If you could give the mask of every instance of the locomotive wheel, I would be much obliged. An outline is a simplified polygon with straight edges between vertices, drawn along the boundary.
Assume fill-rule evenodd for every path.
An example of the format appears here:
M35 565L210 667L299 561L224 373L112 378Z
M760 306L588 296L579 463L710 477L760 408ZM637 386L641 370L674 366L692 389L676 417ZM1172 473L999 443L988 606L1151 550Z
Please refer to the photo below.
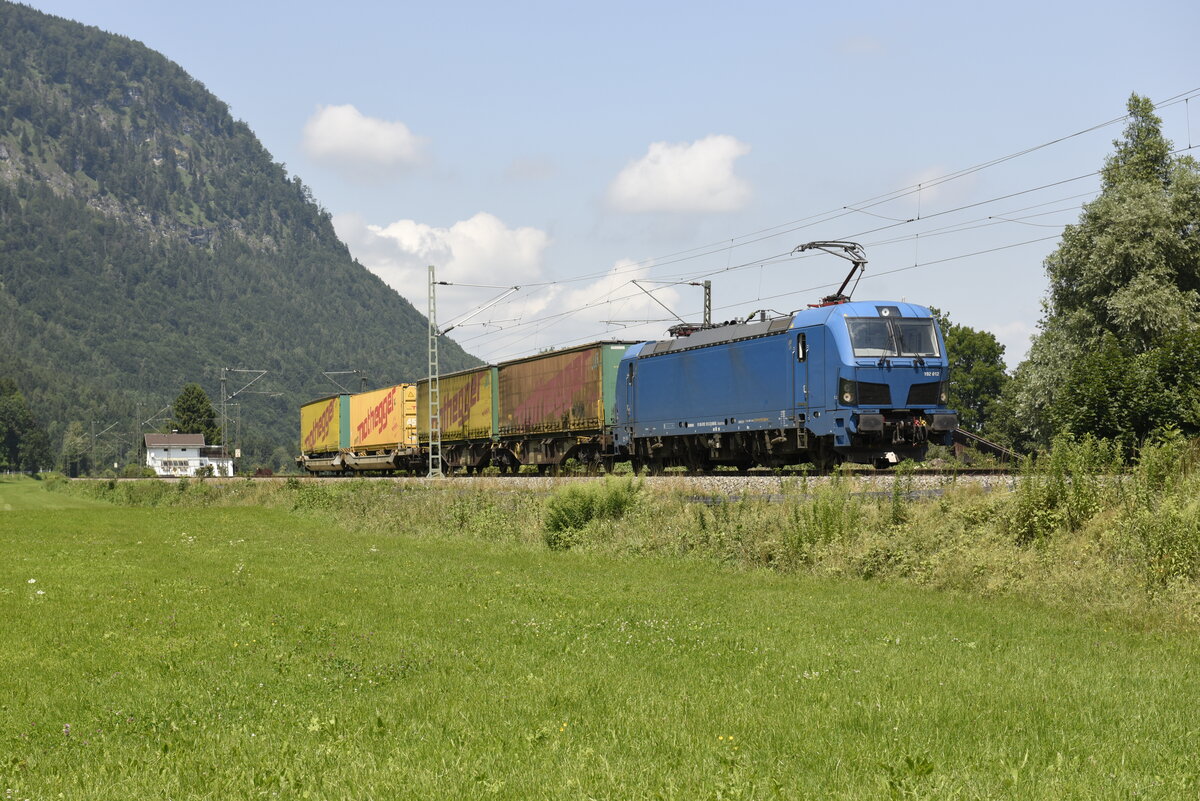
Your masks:
M819 455L815 462L815 466L819 474L832 474L845 460L844 455L834 452Z

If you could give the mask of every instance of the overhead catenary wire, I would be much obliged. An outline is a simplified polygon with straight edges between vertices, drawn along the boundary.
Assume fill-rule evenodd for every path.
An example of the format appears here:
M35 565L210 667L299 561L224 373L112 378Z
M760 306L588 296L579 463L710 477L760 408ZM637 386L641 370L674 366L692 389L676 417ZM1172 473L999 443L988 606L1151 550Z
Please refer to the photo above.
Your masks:
M1088 173L997 196L992 198L963 205L926 215L922 222L962 211L1021 196L1097 176L1101 171L1097 170ZM539 325L530 336L523 336L510 340L509 344L525 340L545 329L545 323L554 322L605 303L613 303L637 297L635 293L612 298L613 288L601 299L569 309L530 320L523 320L518 325ZM687 282L748 268L794 260L786 252L750 260L731 266L700 273L691 273L670 285L679 285ZM970 230L977 227L985 227L988 223L967 227L965 223L959 223L945 229L875 242L865 243L872 246L911 240L918 236L928 236L940 232L952 233L962 230ZM842 239L854 239L917 222L913 219L843 235ZM1024 207L1023 209L1035 208L1064 200L1092 196L1092 191ZM757 298L740 301L721 308L735 308L764 298ZM903 269L910 269L940 263L946 260L938 260L917 264ZM977 253L965 254L962 258L1002 249L1008 246L1002 246ZM1192 150L1192 147L1175 149L1174 154ZM897 270L872 273L877 276L891 274ZM997 215L979 219L979 221L994 220ZM466 342L473 341L476 337L462 340ZM1029 244L1029 242L1023 242L1016 245ZM838 217L847 216L839 213ZM1043 239L1029 241L1044 241ZM809 290L796 290L800 292Z
M872 207L978 171L1127 119L1129 115L1123 115L1065 136L909 187L778 225L668 254L663 257L645 259L606 270L553 281L526 283L527 288L543 289L605 277L618 278L625 273L690 261L725 251L726 266L702 272L675 273L682 279L669 286L751 267L788 261L782 253L732 263L732 250L817 225L822 225L858 213L888 220L891 224L848 235L843 238L856 238L953 214L1093 177L1099 174L1099 170L1063 179L908 219L890 217L865 210ZM537 335L564 318L606 303L618 303L637 295L614 296L618 287L612 287L600 297L565 310L534 317L508 317L503 322L516 321L502 329L527 328L531 330L525 335L499 338L489 334L493 343L508 347ZM1086 192L989 216L972 225L963 223L869 244L876 245L930 236L936 233L952 233L1004 223L1056 227L1011 216L1021 211L1094 194ZM1016 243L954 257L926 262L916 262L906 269L912 269L1043 240ZM1181 102L1186 104L1198 90L1191 90L1163 101L1156 107L1161 108ZM1029 216L1034 217L1071 211L1073 207ZM872 275L887 275L900 270L889 270ZM463 342L477 341L480 337L468 337ZM1189 146L1174 152L1182 152L1193 148L1189 140ZM797 290L784 296L810 290Z
M791 257L791 250L704 272L690 275L690 280L697 280L749 268L806 258L811 258L813 254ZM638 297L640 293L632 293L614 298L610 296L618 288L614 288L600 298L584 304L529 320L523 320L521 324L543 323L567 317L607 303L617 302ZM1042 185L1031 189L1010 193L991 199L964 205L926 216L926 220L963 210L1065 184L1099 174L1095 171L1086 175ZM905 222L847 234L838 238L853 240L906 224ZM913 235L880 242L866 243L872 246L910 240ZM668 286L681 285L688 280L678 280ZM463 338L463 343L468 343L480 337ZM887 273L872 273L878 275Z
M824 217L839 218L853 212L868 213L864 210L958 179L1125 121L1130 115L1124 114L1060 137L914 184L790 221L655 257L648 257L631 262L623 268L609 269L583 274L575 277L542 282L530 282L524 285L530 288L586 281L620 272L631 271L649 265L659 266L710 255L714 252L764 241L762 234L778 231L774 236L794 232L800 223L829 222ZM1154 105L1157 110L1186 102L1200 94L1200 87L1176 94Z
M1000 251L1056 239L1058 235L1054 235L972 252L893 269L875 272L864 276L863 280L868 281L874 278L974 257ZM746 303L756 303L816 292L838 286L835 281L781 293L759 297L753 300L727 304L715 308L715 310L731 310L745 307ZM559 344L566 346L595 339L593 335L584 335L565 339ZM648 322L669 322L669 320L645 321Z

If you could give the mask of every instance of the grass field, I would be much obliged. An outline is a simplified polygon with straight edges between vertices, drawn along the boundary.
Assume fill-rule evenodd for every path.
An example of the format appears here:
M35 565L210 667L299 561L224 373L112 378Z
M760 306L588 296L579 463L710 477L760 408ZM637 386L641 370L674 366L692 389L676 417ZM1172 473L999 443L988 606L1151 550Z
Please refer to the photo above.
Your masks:
M40 482L23 475L0 475L0 512L11 511L23 511L37 509L75 509L105 507L107 503L89 498L59 493L46 492Z
M409 798L722 799L751 798L1195 798L1200 791L1199 644L1193 631L1144 631L1011 600L974 598L911 587L723 567L708 560L549 550L542 543L411 536L401 521L392 532L353 530L311 511L257 506L63 509L30 482L0 485L0 558L0 770L6 799L81 798Z

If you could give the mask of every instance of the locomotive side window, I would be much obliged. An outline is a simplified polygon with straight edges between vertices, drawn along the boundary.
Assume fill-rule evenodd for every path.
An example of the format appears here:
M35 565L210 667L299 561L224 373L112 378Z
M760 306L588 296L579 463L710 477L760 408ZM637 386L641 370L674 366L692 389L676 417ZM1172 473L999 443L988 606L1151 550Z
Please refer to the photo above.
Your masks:
M802 362L806 361L807 355L806 335L802 333L797 334L796 351L798 361Z

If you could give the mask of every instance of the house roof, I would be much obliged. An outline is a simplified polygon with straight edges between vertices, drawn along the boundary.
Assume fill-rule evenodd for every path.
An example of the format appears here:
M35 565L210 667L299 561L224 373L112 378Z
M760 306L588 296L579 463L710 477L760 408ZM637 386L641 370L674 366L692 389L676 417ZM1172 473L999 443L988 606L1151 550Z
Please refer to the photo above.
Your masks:
M203 434L146 434L144 438L146 447L203 447L205 443Z

